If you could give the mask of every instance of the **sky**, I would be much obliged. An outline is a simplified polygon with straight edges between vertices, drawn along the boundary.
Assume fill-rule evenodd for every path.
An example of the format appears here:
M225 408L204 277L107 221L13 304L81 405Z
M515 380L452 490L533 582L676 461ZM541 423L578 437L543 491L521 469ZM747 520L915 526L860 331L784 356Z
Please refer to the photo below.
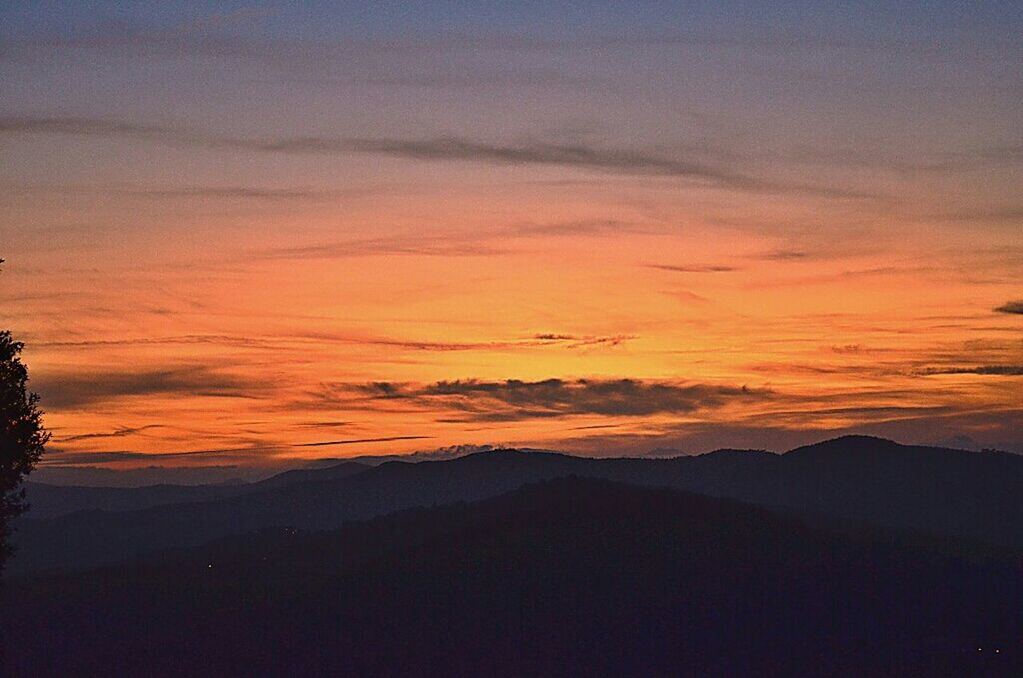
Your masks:
M598 455L695 453L726 446L783 449L847 432L1023 452L1023 5L1018 2L792 3L548 2L295 3L8 2L0 11L0 257L0 324L26 343L24 357L53 435L46 464L64 466L258 466L326 457L397 453L456 445L528 445Z

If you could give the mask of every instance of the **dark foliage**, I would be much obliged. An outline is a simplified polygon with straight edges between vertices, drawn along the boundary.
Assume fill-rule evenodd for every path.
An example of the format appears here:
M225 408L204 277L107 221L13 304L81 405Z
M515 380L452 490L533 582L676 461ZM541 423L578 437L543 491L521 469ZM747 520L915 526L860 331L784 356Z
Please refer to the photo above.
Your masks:
M0 331L0 571L12 551L9 543L10 521L26 509L22 484L24 476L30 472L42 455L48 436L42 426L37 395L27 390L28 375L26 366L19 359L24 344L13 340L10 331Z

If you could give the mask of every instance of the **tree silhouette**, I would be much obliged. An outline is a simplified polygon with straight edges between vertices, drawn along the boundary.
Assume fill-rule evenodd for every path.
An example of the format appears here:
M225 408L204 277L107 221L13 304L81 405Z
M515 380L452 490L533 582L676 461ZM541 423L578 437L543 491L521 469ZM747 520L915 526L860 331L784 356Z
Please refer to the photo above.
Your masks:
M38 395L27 390L28 371L20 359L23 343L15 341L9 330L0 331L0 573L12 550L8 541L11 520L26 509L22 484L23 477L32 470L42 454L50 435L42 428L41 413L38 407Z

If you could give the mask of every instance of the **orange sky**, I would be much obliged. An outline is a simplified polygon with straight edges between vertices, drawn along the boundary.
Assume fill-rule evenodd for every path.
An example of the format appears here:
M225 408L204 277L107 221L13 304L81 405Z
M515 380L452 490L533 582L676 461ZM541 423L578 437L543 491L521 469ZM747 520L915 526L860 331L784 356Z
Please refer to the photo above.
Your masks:
M179 53L168 61L180 99L166 112L159 84L117 79L132 55L85 52L91 87L48 106L20 87L0 114L0 139L8 166L2 176L0 322L28 344L24 355L53 431L50 464L271 464L290 458L394 453L457 444L533 445L601 454L644 453L659 447L691 452L727 445L779 448L852 430L932 443L964 434L980 444L1023 450L1023 308L1023 224L1019 204L1018 111L997 97L938 110L975 121L950 135L924 92L868 97L834 121L835 94L819 82L785 106L749 89L749 108L720 80L693 113L680 83L661 91L657 101L544 86L515 111L502 99L471 94L374 90L374 97L312 84L266 100L237 93L243 66L212 70L230 92L196 91L199 65ZM34 69L52 79L70 56L2 63L12 78ZM658 73L658 55L640 52L603 65L611 81L636 64ZM513 67L565 66L568 56L515 53ZM129 84L137 99L113 105ZM868 63L860 77L881 82Z

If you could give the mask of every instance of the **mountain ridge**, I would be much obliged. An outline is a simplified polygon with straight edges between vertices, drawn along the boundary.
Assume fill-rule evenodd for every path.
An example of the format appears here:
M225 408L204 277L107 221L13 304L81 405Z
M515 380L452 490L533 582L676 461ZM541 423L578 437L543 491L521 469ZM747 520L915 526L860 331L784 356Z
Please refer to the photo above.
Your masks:
M330 470L298 474L302 481L275 486L252 485L233 496L154 506L130 511L91 511L46 518L19 518L17 540L22 550L12 563L11 572L96 565L156 549L189 546L225 536L268 527L291 527L320 530L409 508L484 499L533 482L571 474L653 487L666 487L842 520L1023 549L1023 458L1007 454L990 454L902 445L881 439L848 436L784 453L719 451L696 456L658 459L576 457L559 453L498 449L441 461L410 463L393 461L335 478Z
M970 558L920 549L867 535L854 538L743 502L570 475L528 484L488 499L409 510L320 532L266 531L84 572L15 579L0 595L11 613L0 619L1 637L10 644L14 675L45 675L54 667L73 666L83 675L180 675L194 669L195 657L202 657L202 670L219 675L522 675L555 674L619 675L640 671L646 675L911 675L1008 673L1021 662L1013 641L1023 629L1016 602L1023 591L1014 558ZM1004 654L976 652L978 647L1007 649ZM61 643L49 641L62 628Z

